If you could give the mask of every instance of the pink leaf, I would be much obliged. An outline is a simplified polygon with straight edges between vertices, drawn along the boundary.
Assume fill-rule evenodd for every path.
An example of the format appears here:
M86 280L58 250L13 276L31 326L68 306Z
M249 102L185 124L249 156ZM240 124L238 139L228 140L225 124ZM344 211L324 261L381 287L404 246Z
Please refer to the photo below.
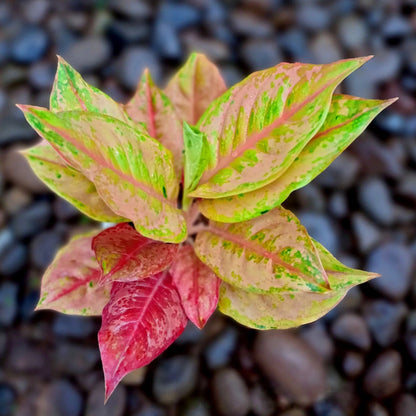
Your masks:
M110 298L110 289L107 287L98 287L97 283L101 274L99 266L95 258L95 254L91 248L91 243L93 236L98 232L96 231L86 235L78 236L71 240L64 248L59 251L51 265L48 268L43 276L41 290L41 297L36 309L53 309L60 312L72 314L87 315L100 315L103 308Z
M102 276L99 283L104 284L113 281L133 281L145 278L156 274L166 269L172 262L178 250L178 245L165 243L146 238L133 229L128 223L122 223L103 231L95 237L92 242L92 247L96 254L98 262L103 272Z
M98 337L105 378L107 400L123 377L129 372L148 364L168 347L183 331L187 322L186 316L181 305L179 295L173 283L171 275L166 271L140 281L127 283L115 282L112 289L110 301L103 310L102 326L99 332Z
M188 317L201 330L217 306L218 300L220 280L213 271L198 259L192 246L184 245L179 251L177 258L173 263L170 270L171 275L180 295L183 307Z

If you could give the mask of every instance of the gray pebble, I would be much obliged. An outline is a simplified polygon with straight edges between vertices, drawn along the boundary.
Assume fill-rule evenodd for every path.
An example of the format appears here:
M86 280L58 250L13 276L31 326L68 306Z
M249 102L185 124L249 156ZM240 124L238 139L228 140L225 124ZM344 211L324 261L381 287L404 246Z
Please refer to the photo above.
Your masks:
M366 253L376 245L380 242L381 237L381 233L378 228L361 213L357 212L352 215L352 226L356 240L358 244L358 247L361 253Z
M61 336L77 338L81 339L93 334L96 333L96 326L92 318L89 318L81 316L73 316L60 314L55 317L53 325L53 331L57 336Z
M356 182L360 167L358 160L354 155L347 153L343 153L337 157L325 171L316 178L316 183L324 187L329 187L337 190L342 189L346 189L353 185Z
M57 373L64 375L76 375L83 374L91 370L100 359L99 352L96 348L64 342L65 343L60 343L54 348L52 362Z
M366 22L360 17L356 15L347 15L341 19L337 25L337 29L339 38L344 47L351 49L355 49L362 48L366 43L368 34L367 29Z
M205 357L208 367L211 369L219 368L228 364L237 346L238 335L236 330L233 328L228 328L212 341L207 345L205 352Z
M48 47L49 41L47 33L39 26L29 26L22 29L18 36L13 41L11 47L11 56L17 63L26 64L40 60L46 52Z
M179 4L163 2L159 10L158 14L157 19L171 25L175 30L181 30L194 25L198 24L201 18L199 11L195 8L185 4Z
M36 136L36 134L30 126L26 123L20 120L12 118L2 118L1 121L2 127L0 130L0 146L10 145L10 144L22 142L24 143L32 141ZM7 160L6 158L4 164Z
M269 21L261 19L252 13L247 12L243 10L236 9L236 10L230 14L231 25L235 33L239 35L246 36L252 38L263 38L272 36L274 31L273 27Z
M122 385L118 385L116 389L111 396L106 404L104 404L104 395L105 387L103 382L99 382L93 389L90 393L87 400L86 411L85 416L122 416L124 413L126 405L127 396L125 387Z
M394 415L395 416L412 416L416 415L416 400L414 396L414 395L405 393L400 395L395 404Z
M43 61L34 64L30 67L28 77L29 75L29 80L31 84L36 88L41 89L51 89L54 80L56 68L55 69L55 64L51 64L50 62L43 62Z
M242 59L251 71L255 71L265 69L276 65L282 61L282 56L277 43L271 40L261 40L251 39L244 42L241 47L241 51Z
M17 295L18 289L17 285L11 282L4 282L0 287L0 325L6 326L10 326L13 322L16 316L17 312Z
M49 266L63 242L63 237L61 233L54 230L49 230L41 233L35 236L30 243L30 256L32 264L40 269L44 269Z
M52 214L52 210L49 203L46 201L39 201L13 215L11 222L11 227L17 238L21 239L33 236L34 235L46 228L51 219Z
M334 38L330 33L326 32L322 32L312 38L309 46L314 63L319 64L324 64L340 60L343 56L342 52L338 44Z
M266 391L260 384L255 384L253 388L250 391L250 395L251 407L256 416L271 416L276 410L276 402Z
M153 47L162 58L173 59L181 59L183 53L181 44L178 36L172 26L162 21L158 21L154 27L153 38Z
M0 257L0 274L6 275L6 276L15 274L26 264L28 255L26 246L22 244L18 243L12 243L5 249L3 253Z
M332 359L334 352L334 343L332 339L329 335L324 325L319 321L303 326L302 327L299 335L324 361L328 362Z
M330 25L331 19L330 11L329 7L322 7L317 4L304 3L297 7L296 14L296 19L299 26L307 30L315 32L319 32L325 30Z
M365 365L364 358L360 353L354 352L348 352L343 359L342 364L342 368L345 374L349 377L354 378L358 376L363 370Z
M113 10L129 19L136 20L140 20L148 18L152 16L152 10L151 5L142 0L111 0L110 4Z
M346 313L337 318L332 324L331 331L334 337L338 340L346 343L361 350L367 351L371 345L371 340L369 331L364 320L359 315L352 313Z

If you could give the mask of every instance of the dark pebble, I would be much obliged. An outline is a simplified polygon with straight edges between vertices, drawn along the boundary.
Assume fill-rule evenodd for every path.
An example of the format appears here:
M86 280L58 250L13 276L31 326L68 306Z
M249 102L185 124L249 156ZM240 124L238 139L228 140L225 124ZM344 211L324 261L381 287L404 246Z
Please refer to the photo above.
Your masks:
M111 0L111 5L112 9L121 15L129 19L136 20L140 20L148 18L152 16L152 10L151 5L142 0Z
M133 416L167 416L167 412L163 408L153 405L148 405Z
M177 403L179 401L190 394L195 388L197 383L198 369L198 362L193 356L176 356L171 358L161 361L156 368L153 381L153 392L158 402L165 405Z
M349 377L354 378L361 374L364 368L365 363L364 358L360 353L356 352L348 352L344 357L342 363L342 368L345 375Z
M194 25L198 24L201 18L199 11L195 8L185 4L179 4L163 2L159 10L158 14L157 19L170 25L176 30L181 30Z
M390 416L389 412L387 411L385 407L384 407L379 403L375 402L371 402L368 406L367 412L364 414L367 416Z
M125 409L127 396L125 387L123 385L119 385L113 393L106 404L104 404L104 397L105 387L103 382L99 382L93 389L90 393L88 397L85 416L123 416Z
M405 340L408 352L411 358L415 363L416 361L416 333L412 334L406 335Z
M315 403L313 407L315 416L347 416L347 415L343 410L340 405L334 402L333 400L329 399L325 399L316 403Z
M275 399L270 396L267 392L260 384L256 384L250 391L250 395L251 407L252 410L256 416L270 416L274 414L276 410L276 403Z
M17 63L25 64L31 63L41 59L47 50L49 42L47 33L40 27L27 27L22 29L18 36L13 41L11 47L11 56Z
M249 412L250 408L249 391L241 375L235 370L230 368L226 368L215 373L212 381L212 385L214 404L220 415L225 416L244 416Z
M402 394L397 400L395 404L394 412L394 416L412 416L416 415L416 400L414 396L415 395L407 394Z
M95 348L81 345L66 343L59 343L57 347L54 348L53 358L53 362L55 369L59 374L68 375L77 375L85 373L91 370L99 360L99 351Z
M400 388L401 380L401 374L402 360L400 354L394 350L387 350L379 355L373 363L369 367L364 378L364 383L363 385L366 392L378 399L383 399L395 393Z
M343 153L338 157L337 157L331 165L320 175L316 178L316 183L324 187L332 188L336 190L349 188L351 186L356 183L357 176L360 168L359 163L355 157L348 153Z
M12 275L16 273L22 269L25 265L27 261L28 253L26 246L22 244L18 243L12 243L6 248L0 256L0 274L7 275Z
M84 338L89 336L96 332L96 327L95 323L92 318L90 318L79 316L73 316L60 314L55 317L53 325L53 332L58 336L63 336L77 338Z
M367 351L371 345L371 340L369 332L365 322L360 315L352 313L347 313L337 318L332 324L331 331L334 337L338 340L346 343L361 350Z
M4 118L6 119L1 119L2 127L0 131L0 146L4 146L9 145L14 143L23 142L23 143L32 141L36 136L36 134L30 126L26 123L20 120L9 118ZM7 164L7 157L5 162Z
M80 215L79 211L72 205L68 202L65 200L61 198L57 198L53 203L53 210L55 215L59 220L66 221L73 219Z
M127 45L133 44L139 42L147 41L149 37L150 33L150 29L148 25L143 23L138 25L136 22L124 21L113 20L110 24L108 28L106 33L109 39L113 46L113 49L123 48Z
M299 26L307 30L312 31L317 31L317 32L325 30L331 21L330 8L328 7L322 7L318 5L310 4L304 1L297 9L297 22Z
M32 264L37 267L41 269L45 269L51 263L54 258L56 253L62 244L63 242L63 238L62 234L54 230L49 230L41 233L35 236L32 240L30 244L30 256Z
M205 359L209 368L212 369L218 368L224 366L229 363L236 349L237 345L238 336L237 331L233 328L228 328L220 334L217 338L210 342L206 348L205 353Z
M14 414L16 403L16 399L17 399L15 391L9 385L4 383L0 383L0 416L10 416Z
M209 416L212 414L210 410L210 408L207 402L203 399L200 398L196 398L187 403L187 404L184 410L181 414L181 416Z
M11 227L17 238L21 239L33 236L46 228L52 217L52 210L49 202L44 200L33 203L31 206L22 210L13 216L11 222Z
M4 282L0 287L0 325L6 326L10 326L13 322L16 316L17 312L17 295L18 289L17 285L11 282Z
M16 339L18 340L13 340L9 349L9 354L7 360L7 366L14 371L23 373L28 372L34 372L42 370L46 364L47 357L41 350L38 346L23 339Z
M334 352L334 343L332 339L329 335L324 325L319 321L310 324L302 327L300 333L300 337L320 356L324 361L329 362L333 356Z

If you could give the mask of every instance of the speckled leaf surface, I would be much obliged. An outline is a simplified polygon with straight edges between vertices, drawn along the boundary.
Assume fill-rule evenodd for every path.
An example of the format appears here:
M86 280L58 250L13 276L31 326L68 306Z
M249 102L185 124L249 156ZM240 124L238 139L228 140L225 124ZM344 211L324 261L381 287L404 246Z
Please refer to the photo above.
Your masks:
M105 378L106 390L105 394L107 400L120 381L128 372L148 364L168 347L183 331L188 321L180 303L180 299L169 272L163 272L155 276L135 282L114 282L110 300L103 311L102 325L98 337Z
M198 259L192 246L188 245L183 245L180 249L177 256L170 269L173 280L178 290L184 310L188 318L198 327L202 329L216 308L218 301L218 293L220 284L220 280L211 269Z
M326 118L334 89L343 79L370 58L357 58L324 65L296 64L283 63L272 68L254 73L228 91L211 105L198 122L197 127L206 134L210 147L212 164L202 177L199 185L191 196L205 198L217 198L252 191L270 183L280 176L290 165L309 141L318 131Z
M365 282L377 276L377 274L349 268L337 260L319 243L313 240L328 277L331 289L325 293L302 292L281 292L277 294L255 294L238 288L224 282L221 284L219 302L218 306L220 311L246 326L257 329L284 329L294 327L314 321L330 311L335 305L341 301L351 287Z
M184 66L175 74L166 87L165 92L172 102L181 120L192 124L196 124L201 116L211 103L214 100L223 94L226 89L225 83L217 67L202 54L194 53L190 55Z
M54 192L72 204L84 214L93 219L98 221L109 222L118 222L126 220L116 214L106 205L98 194L94 184L81 173L68 165L46 141L22 152L25 156L36 175Z
M329 111L324 123L318 132L309 142L290 166L280 177L273 182L252 192L216 199L203 199L199 201L199 208L205 216L216 221L225 222L235 222L244 221L256 217L282 203L289 196L291 192L306 185L330 165L332 161L348 147L364 130L377 114L396 100L371 100L343 95L334 95Z
M292 213L282 207L278 207L266 214L249 221L233 224L211 222L209 230L200 232L197 236L195 244L195 250L200 260L206 264L224 281L232 285L255 293L306 292L324 292L328 290L328 283L326 274L321 264L315 247L306 230Z
M92 244L97 260L102 270L102 274L99 284L105 284L114 281L135 281L152 276L168 268L171 264L178 251L179 246L149 239L141 235L136 231L128 223L123 223L106 229L93 238Z
M186 236L186 222L178 209L176 200L179 188L173 165L172 154L156 140L111 117L95 113L79 112L64 112L55 114L38 107L21 106L27 120L38 133L52 144L95 185L100 196L115 213L132 221L139 232L147 237L168 242L181 242Z
M125 107L127 113L135 123L137 123L144 127L148 135L156 139L164 146L172 152L177 175L180 176L183 165L183 153L182 124L172 104L169 99L154 83L148 70L145 70L134 96Z
M43 276L39 303L36 309L53 309L60 312L79 315L100 315L105 305L108 301L110 297L110 291L109 287L99 287L97 284L101 274L100 268L95 258L95 254L91 248L92 237L99 231L95 231L88 234L75 237L63 248L58 252L53 262L48 268Z
M50 109L52 112L71 111L80 111L95 112L111 116L129 124L132 122L122 106L103 92L87 83L76 70L69 65L63 58L58 57L58 65L50 99Z

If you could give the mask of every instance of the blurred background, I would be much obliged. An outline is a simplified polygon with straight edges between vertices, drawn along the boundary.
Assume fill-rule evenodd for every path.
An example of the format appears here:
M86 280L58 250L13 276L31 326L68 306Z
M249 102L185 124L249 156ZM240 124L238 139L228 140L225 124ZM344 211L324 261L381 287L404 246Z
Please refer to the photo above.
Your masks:
M177 1L116 0L0 0L0 416L188 416L225 415L344 416L416 416L416 209L416 0L199 0ZM202 51L218 64L229 86L253 71L272 66L283 60L320 63L373 53L376 57L343 83L342 92L369 98L401 97L399 101L377 118L370 128L324 173L305 188L294 193L284 206L294 209L310 233L348 265L382 273L381 278L351 291L337 308L321 320L293 331L262 333L247 329L216 313L203 332L189 326L179 340L151 365L126 377L107 404L103 408L103 379L96 339L100 319L70 317L49 312L32 313L37 301L41 275L67 237L92 225L65 202L52 194L36 179L16 149L36 143L37 137L13 104L18 103L47 106L59 53L89 80L119 101L127 101L144 67L149 67L155 80L162 85L191 51Z

